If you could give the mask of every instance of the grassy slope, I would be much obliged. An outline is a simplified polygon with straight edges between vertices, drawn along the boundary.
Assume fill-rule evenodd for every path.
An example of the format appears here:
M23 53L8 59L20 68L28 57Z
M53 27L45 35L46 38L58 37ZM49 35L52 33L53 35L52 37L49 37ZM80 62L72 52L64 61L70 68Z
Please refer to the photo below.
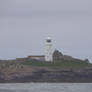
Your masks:
M31 60L29 61L28 61L22 64L25 64L23 65L33 66L42 67L46 67L59 68L79 68L92 67L92 64L88 63L89 62L77 61L78 60L70 61L64 61L66 60L61 61L47 62L41 62L39 61Z

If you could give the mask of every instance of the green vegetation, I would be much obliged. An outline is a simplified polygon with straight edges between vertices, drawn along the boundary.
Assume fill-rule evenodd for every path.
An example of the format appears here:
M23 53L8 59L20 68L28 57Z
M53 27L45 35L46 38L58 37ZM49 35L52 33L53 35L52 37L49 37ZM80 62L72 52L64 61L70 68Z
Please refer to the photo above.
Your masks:
M48 62L43 62L34 60L30 60L28 61L23 63L24 65L33 66L42 67L46 67L59 68L83 68L87 67L92 66L92 64L88 63L89 62L77 61L79 60L68 61L64 60L60 61Z
M35 60L29 59L31 60L21 61L1 61L0 64L0 69L10 68L8 67L16 68L20 67L20 68L24 66L32 67L30 66L35 67L42 67L55 68L74 68L72 69L81 68L92 67L92 64L87 61L77 60L79 59L67 60L62 60L64 59L60 60L55 60L52 62L48 62L42 61L44 62Z

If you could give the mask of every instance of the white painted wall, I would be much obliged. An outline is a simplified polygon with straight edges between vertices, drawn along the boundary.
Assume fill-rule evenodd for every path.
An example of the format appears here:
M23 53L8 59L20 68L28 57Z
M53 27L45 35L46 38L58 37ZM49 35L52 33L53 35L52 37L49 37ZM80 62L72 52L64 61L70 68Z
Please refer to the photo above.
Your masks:
M46 41L46 45L45 52L45 61L49 62L53 61L52 52L53 54L52 45L52 40L51 42L47 42L47 40L51 40L49 37Z

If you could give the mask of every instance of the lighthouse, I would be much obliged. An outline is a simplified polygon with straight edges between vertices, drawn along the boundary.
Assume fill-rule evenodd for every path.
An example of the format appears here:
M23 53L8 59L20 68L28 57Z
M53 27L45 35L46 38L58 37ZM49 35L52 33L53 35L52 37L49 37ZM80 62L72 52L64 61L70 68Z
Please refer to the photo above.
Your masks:
M45 61L50 62L54 61L53 60L52 53L53 55L52 45L52 41L50 37L49 36L46 40L45 53Z

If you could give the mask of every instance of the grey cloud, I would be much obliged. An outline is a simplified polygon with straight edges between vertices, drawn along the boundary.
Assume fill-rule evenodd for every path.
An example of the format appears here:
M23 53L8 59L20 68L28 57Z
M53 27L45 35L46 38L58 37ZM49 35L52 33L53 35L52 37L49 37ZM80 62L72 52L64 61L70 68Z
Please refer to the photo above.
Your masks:
M33 54L44 54L45 39L48 35L48 34L52 36L53 42L54 47L59 49L65 53L66 54L71 55L75 57L82 58L82 59L89 58L91 61L92 59L92 50L91 52L92 46L92 35L91 37L92 31L92 0L0 0L0 59L6 59L11 58L22 57Z
M92 6L92 0L0 0L0 15L5 16L10 15L8 16L12 16L12 15L14 16L18 15L16 16L20 15L23 16L27 15L31 16L29 15L38 15L36 14L40 15L38 14L42 15L40 14L45 15L47 15L52 14L50 15L57 14L70 14L68 13L73 14L92 14L92 10L91 12Z

